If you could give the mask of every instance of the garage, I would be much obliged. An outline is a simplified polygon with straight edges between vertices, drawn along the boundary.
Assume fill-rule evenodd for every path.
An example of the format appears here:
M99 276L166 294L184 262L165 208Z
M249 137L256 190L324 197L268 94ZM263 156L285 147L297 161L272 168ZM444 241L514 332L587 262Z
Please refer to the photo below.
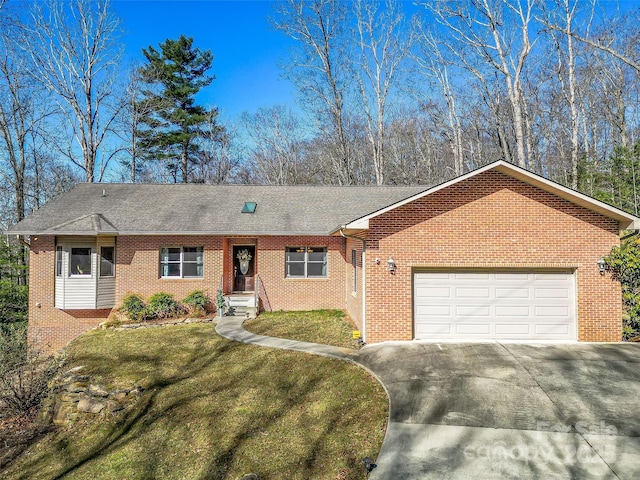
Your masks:
M427 271L414 273L414 338L427 340L445 339L532 340L576 340L575 278L572 271L506 271Z

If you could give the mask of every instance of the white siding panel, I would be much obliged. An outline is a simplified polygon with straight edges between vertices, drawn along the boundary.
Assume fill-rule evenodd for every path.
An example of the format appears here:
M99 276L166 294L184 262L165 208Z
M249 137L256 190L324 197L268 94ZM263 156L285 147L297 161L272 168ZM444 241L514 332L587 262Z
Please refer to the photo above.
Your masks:
M115 307L115 277L103 277L98 279L97 294L97 300L96 304L98 309L109 308Z
M420 339L456 338L525 340L530 339L555 339L574 340L576 336L575 276L567 272L481 271L473 272L427 272L414 274L414 314L415 338Z

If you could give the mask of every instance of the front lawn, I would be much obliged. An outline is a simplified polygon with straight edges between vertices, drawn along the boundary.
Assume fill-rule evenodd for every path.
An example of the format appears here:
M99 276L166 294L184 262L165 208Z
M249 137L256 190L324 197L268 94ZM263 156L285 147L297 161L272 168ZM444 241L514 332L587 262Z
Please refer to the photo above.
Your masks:
M344 312L339 310L316 310L314 311L281 311L261 313L257 318L247 321L243 325L246 330L257 334L308 342L319 343L348 348L357 348L357 343L353 338L353 332L356 328L355 326Z
M32 446L0 475L4 479L235 479L246 473L256 473L260 479L360 479L365 477L361 459L366 456L376 457L382 442L387 415L387 399L382 387L363 370L349 363L327 358L242 344L224 339L217 335L212 324L192 324L180 326L124 331L92 331L73 342L68 348L69 362L65 368L81 365L93 381L115 388L141 385L146 389L139 401L129 410L87 424L77 423L71 429L59 429Z

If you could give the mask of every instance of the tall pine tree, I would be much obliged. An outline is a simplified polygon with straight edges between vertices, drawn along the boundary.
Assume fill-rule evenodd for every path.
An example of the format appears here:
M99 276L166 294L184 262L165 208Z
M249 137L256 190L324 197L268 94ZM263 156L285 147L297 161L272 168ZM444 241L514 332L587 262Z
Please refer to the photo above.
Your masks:
M211 84L216 76L206 75L212 64L213 56L210 51L203 51L193 46L193 39L182 35L176 40L168 39L160 45L160 51L151 46L142 50L147 62L139 71L144 85L141 91L141 97L137 102L144 107L137 110L144 112L138 120L139 127L137 132L139 152L144 159L165 161L176 183L179 177L184 184L189 181L189 166L201 152L198 141L205 134L204 127L216 121L218 111L214 108L210 110L195 103L195 96L202 88Z

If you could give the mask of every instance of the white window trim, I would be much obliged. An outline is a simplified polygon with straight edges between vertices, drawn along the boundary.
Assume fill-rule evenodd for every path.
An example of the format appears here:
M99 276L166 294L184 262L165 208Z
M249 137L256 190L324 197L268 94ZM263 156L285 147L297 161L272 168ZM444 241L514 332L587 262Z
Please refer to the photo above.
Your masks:
M329 250L328 246L287 246L285 249L285 279L327 279L329 276L329 267L328 256ZM304 276L287 275L287 265L290 263L304 263ZM287 251L292 248L299 249L304 249L304 261L295 261L291 262L287 260ZM326 271L325 275L319 276L316 275L312 276L308 275L308 263L319 264L326 264L325 272ZM309 261L308 256L308 249L324 249L325 257L324 262L313 261Z
M159 255L159 259L160 279L203 279L205 275L204 274L204 246L193 246L189 245L179 246L172 245L170 246L164 246L160 248ZM203 272L201 276L184 276L183 273L184 269L183 267L184 263L194 263L197 265L197 262L187 261L185 262L184 257L184 248L197 248L202 250L202 268ZM175 261L169 261L163 262L162 257L162 249L170 249L172 248L180 248L180 258L179 262ZM180 268L180 276L162 276L162 267L164 263L169 264L179 264Z

